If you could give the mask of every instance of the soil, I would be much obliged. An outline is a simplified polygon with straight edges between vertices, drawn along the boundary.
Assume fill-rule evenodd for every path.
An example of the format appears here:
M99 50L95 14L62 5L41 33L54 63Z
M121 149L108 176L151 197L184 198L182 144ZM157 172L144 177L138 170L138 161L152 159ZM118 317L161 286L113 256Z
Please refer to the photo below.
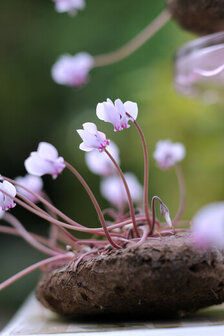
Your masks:
M133 316L163 317L184 316L201 308L224 302L224 252L215 248L210 251L198 251L193 248L190 237L190 233L185 232L167 237L163 237L159 240L152 240L135 249L112 250L107 254L95 256L81 262L74 272L72 263L44 274L37 287L36 294L37 298L44 306L61 315L66 315L74 317L79 315L112 314Z
M174 19L185 29L196 33L200 35L204 35L217 32L224 30L224 0L167 0L167 5Z

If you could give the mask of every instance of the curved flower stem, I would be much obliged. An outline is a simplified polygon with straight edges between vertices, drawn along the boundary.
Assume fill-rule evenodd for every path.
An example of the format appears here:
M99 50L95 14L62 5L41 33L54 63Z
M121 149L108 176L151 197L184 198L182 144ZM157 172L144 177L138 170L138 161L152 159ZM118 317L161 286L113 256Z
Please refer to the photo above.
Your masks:
M0 291L2 290L19 279L32 272L37 269L41 268L49 264L60 260L64 260L65 262L65 263L71 260L75 256L68 255L64 254L66 255L58 255L41 261L35 264L30 266L16 274L7 280L0 284Z
M138 123L134 120L134 122L133 122L140 136L142 143L144 155L144 208L145 214L150 230L151 230L152 225L149 213L148 198L148 193L149 175L149 162L147 146L144 135Z
M80 262L87 256L98 252L100 250L96 249L94 249L92 250L87 252L83 254L78 258L74 264L73 268L73 272L74 270L75 272Z
M139 234L135 218L135 212L132 199L131 196L129 188L123 173L120 167L117 163L116 161L106 148L105 150L105 152L111 160L115 166L121 178L125 188L127 195L128 199L129 207L134 228L135 232L139 238Z
M101 209L93 193L88 185L81 175L78 172L72 165L65 161L66 162L64 162L66 166L76 177L80 182L88 194L95 208L99 218L101 224L104 230L106 236L108 240L113 247L117 249L118 249L122 248L114 242L111 237L106 225L104 217Z
M32 208L40 213L44 214L49 216L49 218L58 219L54 216L52 216L42 209L35 204L27 198L21 194L17 192L17 196L19 197L23 200ZM77 241L77 238L76 238L72 235L66 230L63 227L59 226L55 226L59 229L58 230L62 231L64 235L68 237L70 241L75 242ZM51 220L49 220L49 223L53 226L54 222L53 224ZM41 215L37 213L36 213L35 214L39 216ZM26 208L28 210L32 212L30 209ZM20 204L20 205L24 207L24 205ZM18 204L18 200L17 198L17 202ZM80 225L78 224L78 226L82 226Z
M152 199L151 205L152 211L152 227L150 231L149 235L152 235L153 233L156 221L155 214L155 201L157 200L160 204L161 205L165 207L166 207L164 203L162 201L158 196L154 196Z
M175 225L180 219L181 218L184 211L186 200L186 195L185 184L182 170L180 165L178 164L176 164L175 167L177 177L179 186L180 195L180 199L179 208L177 213L173 221L173 225Z
M84 232L91 234L95 234L101 236L105 236L105 233L103 228L102 227L98 228L89 228L82 226L77 226L71 225L55 219L50 216L50 215L40 208L35 206L41 210L37 210L31 206L30 206L16 197L13 197L2 189L0 189L1 192L7 196L11 198L18 204L27 210L42 218L48 222L50 222L59 227L64 230L63 232L67 234L65 235L70 235L68 231L63 228L65 228L69 229L73 231ZM131 224L133 220L129 219L113 225L107 227L108 230L113 230L113 229L122 227L127 224ZM142 222L146 221L145 217L136 217L136 222ZM117 233L110 233L110 236L119 237L123 236ZM71 239L72 237L76 242L76 238L71 235Z
M49 238L50 246L53 247L57 244L58 235L59 231L58 227L57 227L51 223L50 222ZM46 210L49 214L51 216L56 219L57 219L57 215L46 205L44 205ZM43 191L43 196L49 203L53 205L53 204L50 198L45 191L44 193Z
M59 253L49 248L44 246L35 239L24 227L19 221L19 220L12 215L6 212L5 211L3 218L3 219L15 228L28 243L37 249L44 253L48 255L54 256L59 254Z
M142 245L146 240L148 236L150 229L148 226L143 226L139 228L143 231L143 233L141 239L135 244L134 244L127 249L130 249L136 248Z
M2 233L9 234L22 237L21 236L21 233L20 233L14 228L9 227L1 225L0 226L0 232ZM47 246L51 246L49 245L49 241L45 238L36 234L30 232L28 233L38 241L43 244ZM61 248L57 246L54 249L60 254L64 253L66 251Z
M108 65L113 64L120 61L124 59L133 53L138 49L168 22L171 16L169 12L166 9L160 13L157 17L136 36L130 41L122 47L119 49L113 52L101 55L95 56L94 59L94 67L99 67Z
M80 224L74 221L59 210L44 198L41 196L25 187L21 184L7 177L3 176L1 176L2 179L7 181L13 184L14 185L19 187L26 191L34 196L41 202L49 209L70 224L76 226L81 226Z

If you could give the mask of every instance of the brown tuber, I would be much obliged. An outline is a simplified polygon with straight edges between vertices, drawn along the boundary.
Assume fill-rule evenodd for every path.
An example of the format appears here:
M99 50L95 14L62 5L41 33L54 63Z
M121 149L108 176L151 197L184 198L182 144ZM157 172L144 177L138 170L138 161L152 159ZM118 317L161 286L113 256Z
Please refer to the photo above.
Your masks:
M168 8L171 13L173 18L185 29L191 31L200 35L204 35L217 32L224 30L224 0L167 0L167 4Z
M81 261L76 271L73 271L71 264L57 269L44 274L38 285L36 292L37 297L43 305L59 314L75 317L79 315L110 314L128 315L152 317L184 316L201 308L224 302L224 251L214 249L208 252L197 251L192 248L190 234L186 232L162 238L158 240L151 240L133 250L125 248L121 250L112 250L107 254L103 254Z

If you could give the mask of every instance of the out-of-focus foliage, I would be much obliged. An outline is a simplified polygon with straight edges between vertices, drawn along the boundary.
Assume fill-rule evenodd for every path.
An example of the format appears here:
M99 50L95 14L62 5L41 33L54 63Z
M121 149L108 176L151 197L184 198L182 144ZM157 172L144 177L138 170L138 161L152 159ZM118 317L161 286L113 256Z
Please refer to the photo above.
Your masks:
M30 151L35 150L39 141L48 141L54 144L65 158L76 166L87 180L103 207L107 205L99 193L99 178L88 172L84 162L84 153L78 150L80 140L75 131L85 121L96 122L98 127L120 146L122 167L124 171L132 171L137 174L139 179L143 182L143 158L138 135L133 127L122 132L113 133L111 126L96 119L95 112L96 104L108 97L136 101L139 105L139 115L138 120L144 130L150 151L150 196L158 194L170 208L170 212L173 216L178 206L178 189L174 171L164 172L157 169L151 155L156 143L159 139L169 139L183 142L187 149L187 156L183 164L187 188L187 205L184 219L190 219L196 210L204 204L224 198L223 186L224 182L223 170L224 164L224 115L222 107L205 105L178 95L172 87L172 60L176 49L182 44L195 37L183 31L172 21L136 53L120 63L92 70L90 82L82 89L73 89L57 85L51 79L50 68L60 54L86 51L93 55L109 52L119 47L133 37L153 19L164 7L164 0L151 1L143 0L134 1L126 0L115 1L95 0L87 0L87 7L75 17L56 13L51 0L1 1L0 6L1 38L0 69L1 76L0 95L1 136L0 147L0 173L13 177L25 173L23 163ZM90 226L99 225L93 207L79 183L66 171L54 183L50 177L45 178L47 190L58 207L82 223ZM2 234L0 238L0 281L43 257L17 238L12 238ZM37 272L18 282L0 293L0 309L14 309L34 286L38 278ZM48 224L19 209L12 210L30 230L43 233L48 231Z

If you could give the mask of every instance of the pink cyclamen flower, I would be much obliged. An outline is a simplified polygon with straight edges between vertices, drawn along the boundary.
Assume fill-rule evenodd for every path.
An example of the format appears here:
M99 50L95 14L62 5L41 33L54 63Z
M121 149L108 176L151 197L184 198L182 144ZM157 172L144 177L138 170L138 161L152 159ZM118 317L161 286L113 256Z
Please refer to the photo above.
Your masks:
M134 122L132 121L136 120L138 113L138 107L136 103L129 101L128 101L124 103L119 99L115 100L114 104L110 99L106 99L108 100L106 102L98 103L96 110L97 117L101 120L111 123L114 127L114 131L122 130L130 127L129 122L130 121Z
M184 145L180 143L173 143L169 140L162 140L164 141L160 141L156 144L156 148L153 156L157 163L160 168L166 170L168 169L180 161L185 157L186 151Z
M116 168L111 160L105 152L100 153L98 150L92 150L94 151L87 152L85 156L87 166L88 166L89 170L96 174L100 175L105 176L112 174L113 174L117 171ZM119 150L115 143L114 144L111 140L110 143L108 147L107 148L108 151L113 157L118 164L120 164L119 154Z
M104 178L102 181L100 187L101 192L104 198L106 199L113 205L119 209L124 209L128 203L128 200L125 188L124 187L123 183L120 177L116 175L115 175ZM133 202L136 203L140 202L142 199L143 189L141 185L138 181L135 175L131 173L125 173L124 176L128 185L131 195Z
M16 189L11 183L7 181L2 181L4 182L0 182L0 209L3 211L5 211L16 206L16 203L14 203L13 199L16 195ZM7 193L13 197L10 197L2 192L3 191Z
M192 223L192 231L193 241L196 247L201 248L205 248L209 249L213 246L220 248L224 248L224 202L216 202L218 203L213 203L206 206L201 209L194 217Z
M64 161L63 157L59 157L56 148L52 145L46 142L41 142L38 146L38 148L36 152L31 152L30 156L25 160L25 167L28 173L32 175L38 176L42 176L46 174L50 174L55 179L62 171L65 167Z
M94 149L98 149L101 153L109 144L111 140L106 139L106 137L104 133L97 130L97 126L93 123L88 122L83 124L83 129L81 129L77 130L78 134L79 134L83 141L80 145L79 148L84 151L90 151Z
M35 176L27 174L26 176L22 177L18 177L14 180L31 191L41 196L42 194L43 183L42 179L38 176ZM38 199L33 195L22 188L18 186L16 186L17 191L24 196L34 203L38 201Z
M55 4L55 8L57 12L64 13L62 12L67 12L72 15L75 15L77 12L77 10L81 10L85 8L85 1L83 0L53 0Z
M73 56L68 54L61 56L58 60L53 66L51 72L53 80L58 84L65 85L73 87L79 87L85 84L88 80L88 76L89 72L93 66L93 57L87 53L82 52Z

